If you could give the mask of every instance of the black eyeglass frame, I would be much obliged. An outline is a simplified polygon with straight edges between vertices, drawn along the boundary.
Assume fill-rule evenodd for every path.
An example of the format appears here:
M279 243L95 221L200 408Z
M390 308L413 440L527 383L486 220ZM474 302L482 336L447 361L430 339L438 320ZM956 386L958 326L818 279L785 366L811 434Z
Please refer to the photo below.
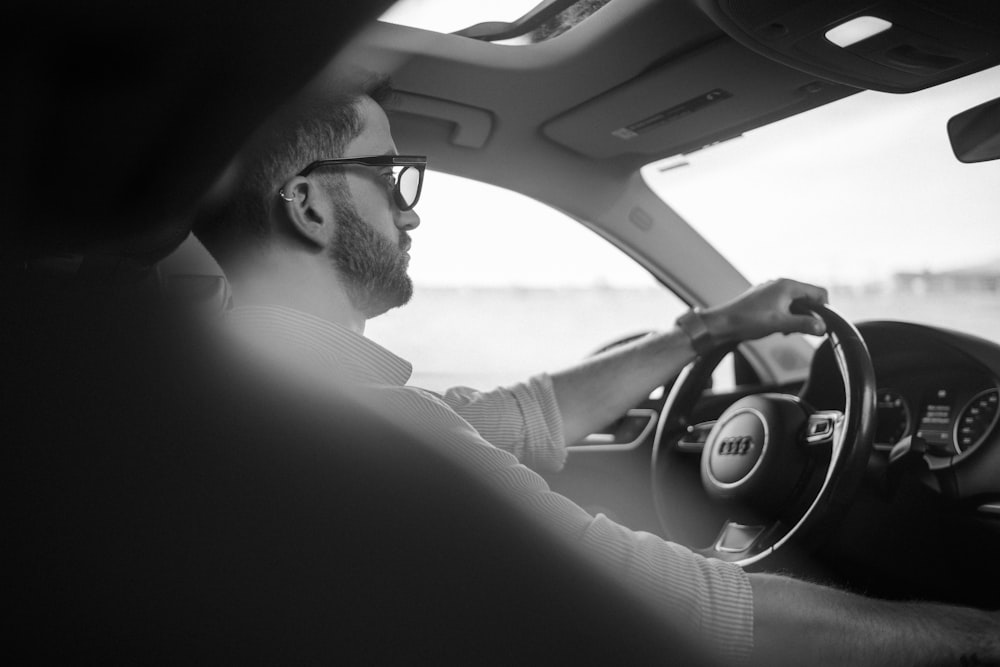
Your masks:
M400 166L404 168L400 175L408 168L415 168L418 173L418 182L416 192L412 202L408 204L404 199L400 189L401 178L397 177L393 190L393 199L399 211L408 211L415 207L420 198L427 160L427 156L409 155L379 155L377 156L363 156L320 160L312 162L299 172L297 176L306 177L317 168L349 164L356 164L375 167L385 167Z

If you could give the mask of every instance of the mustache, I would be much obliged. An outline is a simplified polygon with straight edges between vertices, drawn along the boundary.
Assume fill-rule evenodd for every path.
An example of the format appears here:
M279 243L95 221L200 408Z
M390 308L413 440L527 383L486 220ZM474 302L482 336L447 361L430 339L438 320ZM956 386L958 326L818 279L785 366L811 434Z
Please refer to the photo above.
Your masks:
M408 233L404 230L400 231L399 238L399 247L401 251L406 252L409 250L412 245L412 240Z

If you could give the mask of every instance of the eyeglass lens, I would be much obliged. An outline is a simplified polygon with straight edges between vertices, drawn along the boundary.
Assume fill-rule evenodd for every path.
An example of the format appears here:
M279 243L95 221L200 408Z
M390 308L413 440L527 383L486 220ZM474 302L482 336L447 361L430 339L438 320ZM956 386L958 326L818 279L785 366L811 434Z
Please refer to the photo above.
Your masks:
M407 166L400 171L397 176L397 191L402 202L401 203L407 208L411 208L415 205L420 189L420 174L418 169Z

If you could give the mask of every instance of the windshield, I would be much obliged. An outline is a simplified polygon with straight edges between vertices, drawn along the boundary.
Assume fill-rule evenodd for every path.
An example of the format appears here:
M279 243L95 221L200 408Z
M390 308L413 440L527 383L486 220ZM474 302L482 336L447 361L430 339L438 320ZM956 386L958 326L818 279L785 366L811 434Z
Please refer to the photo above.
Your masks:
M945 124L951 116L994 97L1000 88L1000 67L908 96L866 91L687 156L646 165L642 173L649 186L735 265L753 283L784 275L828 286L833 304L851 319L901 319L957 329L1000 342L1000 161L971 164L958 163L950 147Z

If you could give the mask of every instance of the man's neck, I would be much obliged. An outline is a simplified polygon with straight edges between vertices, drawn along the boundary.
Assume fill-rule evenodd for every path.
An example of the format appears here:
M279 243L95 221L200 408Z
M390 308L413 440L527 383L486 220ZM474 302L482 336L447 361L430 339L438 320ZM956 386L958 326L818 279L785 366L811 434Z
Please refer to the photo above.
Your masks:
M301 255L290 257L275 253L266 255L258 255L252 263L232 271L230 276L235 304L239 306L254 305L278 305L292 308L340 325L364 335L366 318L354 308L338 275L332 266L318 258L308 258Z

